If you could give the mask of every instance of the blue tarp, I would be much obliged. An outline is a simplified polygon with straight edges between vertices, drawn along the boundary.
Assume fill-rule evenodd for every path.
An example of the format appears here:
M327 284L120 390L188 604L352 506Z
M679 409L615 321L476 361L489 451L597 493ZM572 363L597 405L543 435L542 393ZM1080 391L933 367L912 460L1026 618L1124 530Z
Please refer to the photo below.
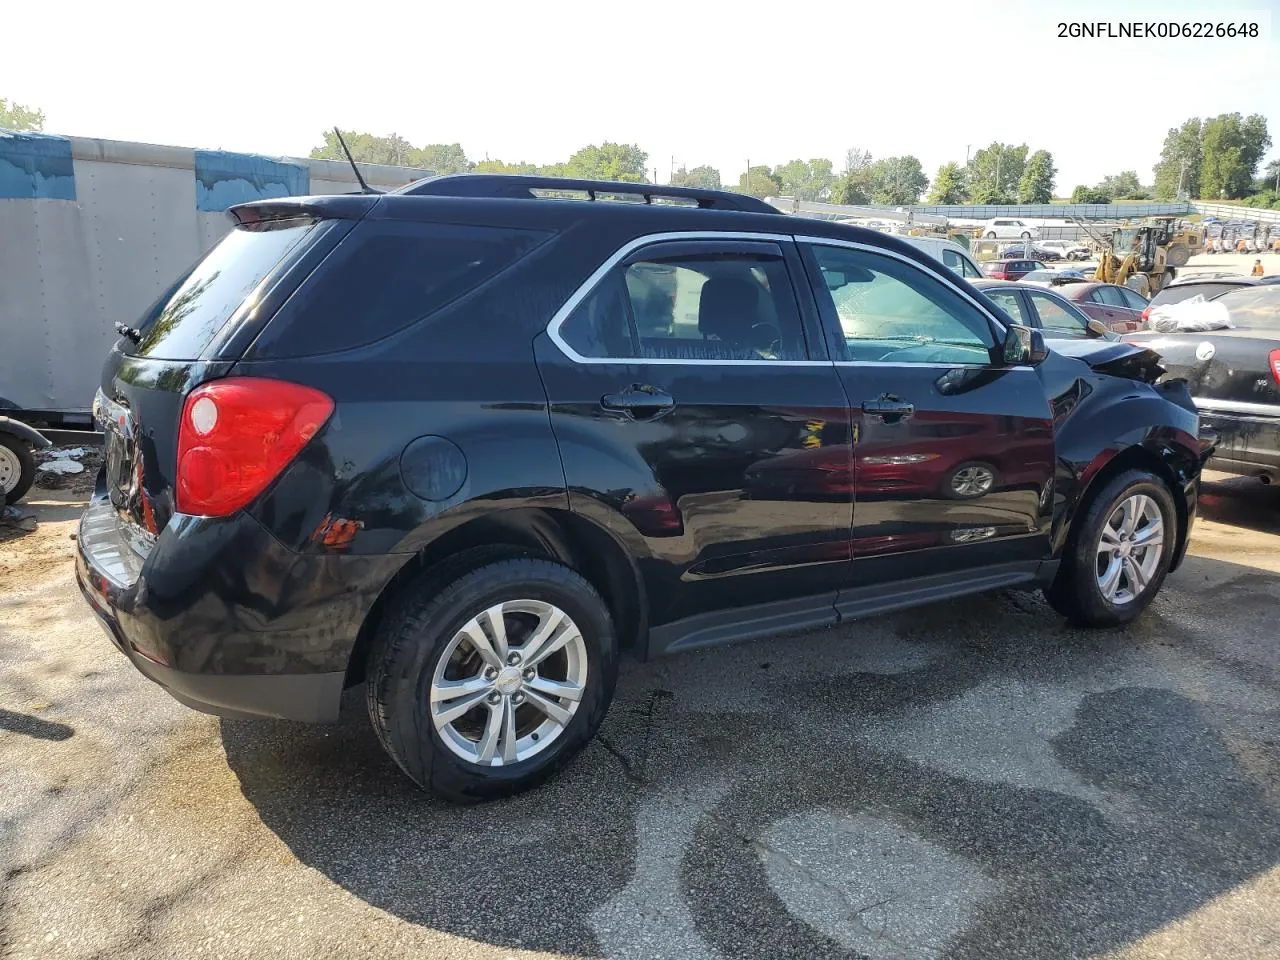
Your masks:
M0 130L0 199L28 199L39 198L75 200L76 196L71 144L68 138L28 132L12 132Z
M198 211L221 212L235 204L267 198L306 195L309 191L309 169L301 165L277 161L256 155L197 150L194 156L196 207Z

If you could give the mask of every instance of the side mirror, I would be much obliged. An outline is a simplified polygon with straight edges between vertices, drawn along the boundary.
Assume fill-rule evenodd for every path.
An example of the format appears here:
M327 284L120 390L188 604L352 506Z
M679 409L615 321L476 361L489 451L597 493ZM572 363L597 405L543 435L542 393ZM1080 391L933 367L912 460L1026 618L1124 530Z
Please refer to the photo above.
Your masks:
M1041 331L1017 324L1011 324L1008 328L1003 347L1003 358L1006 364L1014 365L1023 364L1035 365L1040 363L1048 356L1048 349Z
M1095 318L1090 318L1087 325L1088 331L1092 336L1100 338L1106 338L1109 332L1105 324Z

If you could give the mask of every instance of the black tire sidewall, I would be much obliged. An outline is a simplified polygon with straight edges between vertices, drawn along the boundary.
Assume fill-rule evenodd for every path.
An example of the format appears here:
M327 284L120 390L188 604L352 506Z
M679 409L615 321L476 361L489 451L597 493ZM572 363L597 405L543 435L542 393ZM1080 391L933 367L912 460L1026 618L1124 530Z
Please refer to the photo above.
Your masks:
M1178 515L1169 488L1157 478L1138 470L1130 470L1110 481L1088 508L1069 561L1077 566L1071 571L1086 620L1095 623L1123 623L1131 620L1144 610L1159 591L1168 572L1175 548ZM1160 563L1154 576L1139 596L1125 604L1114 604L1103 596L1096 574L1097 547L1102 527L1121 501L1137 494L1144 494L1152 498L1158 506L1165 532Z
M35 470L35 461L32 450L26 442L6 433L0 433L0 444L14 452L18 458L20 465L20 472L17 484L11 491L4 495L0 503L7 504L17 503L28 491L34 482Z
M399 626L417 634L399 638L391 662L383 665L384 682L380 693L388 719L384 743L409 776L431 792L457 801L478 800L507 795L534 785L564 765L594 735L611 700L617 676L617 651L612 622L603 600L588 583L571 569L545 560L523 559L491 564L462 577L445 587L430 603L418 605L422 613L402 619ZM448 747L434 727L429 714L429 687L439 658L459 628L483 609L501 600L537 599L556 605L571 617L583 636L588 664L586 691L567 727L549 747L527 760L509 766L481 767L467 762Z

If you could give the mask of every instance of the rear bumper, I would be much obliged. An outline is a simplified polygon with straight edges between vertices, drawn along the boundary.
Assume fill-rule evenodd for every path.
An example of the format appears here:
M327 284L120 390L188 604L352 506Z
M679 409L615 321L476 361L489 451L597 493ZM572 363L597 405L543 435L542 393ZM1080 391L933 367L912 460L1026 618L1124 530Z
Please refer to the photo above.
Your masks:
M403 558L302 555L289 551L247 514L216 521L176 516L143 558L129 540L130 532L107 499L94 499L82 517L78 538L76 568L79 587L116 647L145 675L187 706L223 716L263 716L313 722L337 720L349 657L369 608Z
M1209 409L1200 409L1201 426L1214 431L1217 436L1217 444L1212 456L1206 464L1206 468L1231 473L1253 476L1265 475L1272 479L1280 479L1280 417L1260 416L1221 412Z

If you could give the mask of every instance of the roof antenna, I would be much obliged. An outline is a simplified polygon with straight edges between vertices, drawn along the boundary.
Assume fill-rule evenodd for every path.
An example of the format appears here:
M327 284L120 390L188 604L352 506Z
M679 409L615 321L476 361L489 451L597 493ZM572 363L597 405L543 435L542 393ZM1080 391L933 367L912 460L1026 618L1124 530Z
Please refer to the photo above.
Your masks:
M334 131L345 155L352 168L356 178L361 187L361 193L366 194L380 194L384 192L370 187L364 179L339 129L335 126Z

